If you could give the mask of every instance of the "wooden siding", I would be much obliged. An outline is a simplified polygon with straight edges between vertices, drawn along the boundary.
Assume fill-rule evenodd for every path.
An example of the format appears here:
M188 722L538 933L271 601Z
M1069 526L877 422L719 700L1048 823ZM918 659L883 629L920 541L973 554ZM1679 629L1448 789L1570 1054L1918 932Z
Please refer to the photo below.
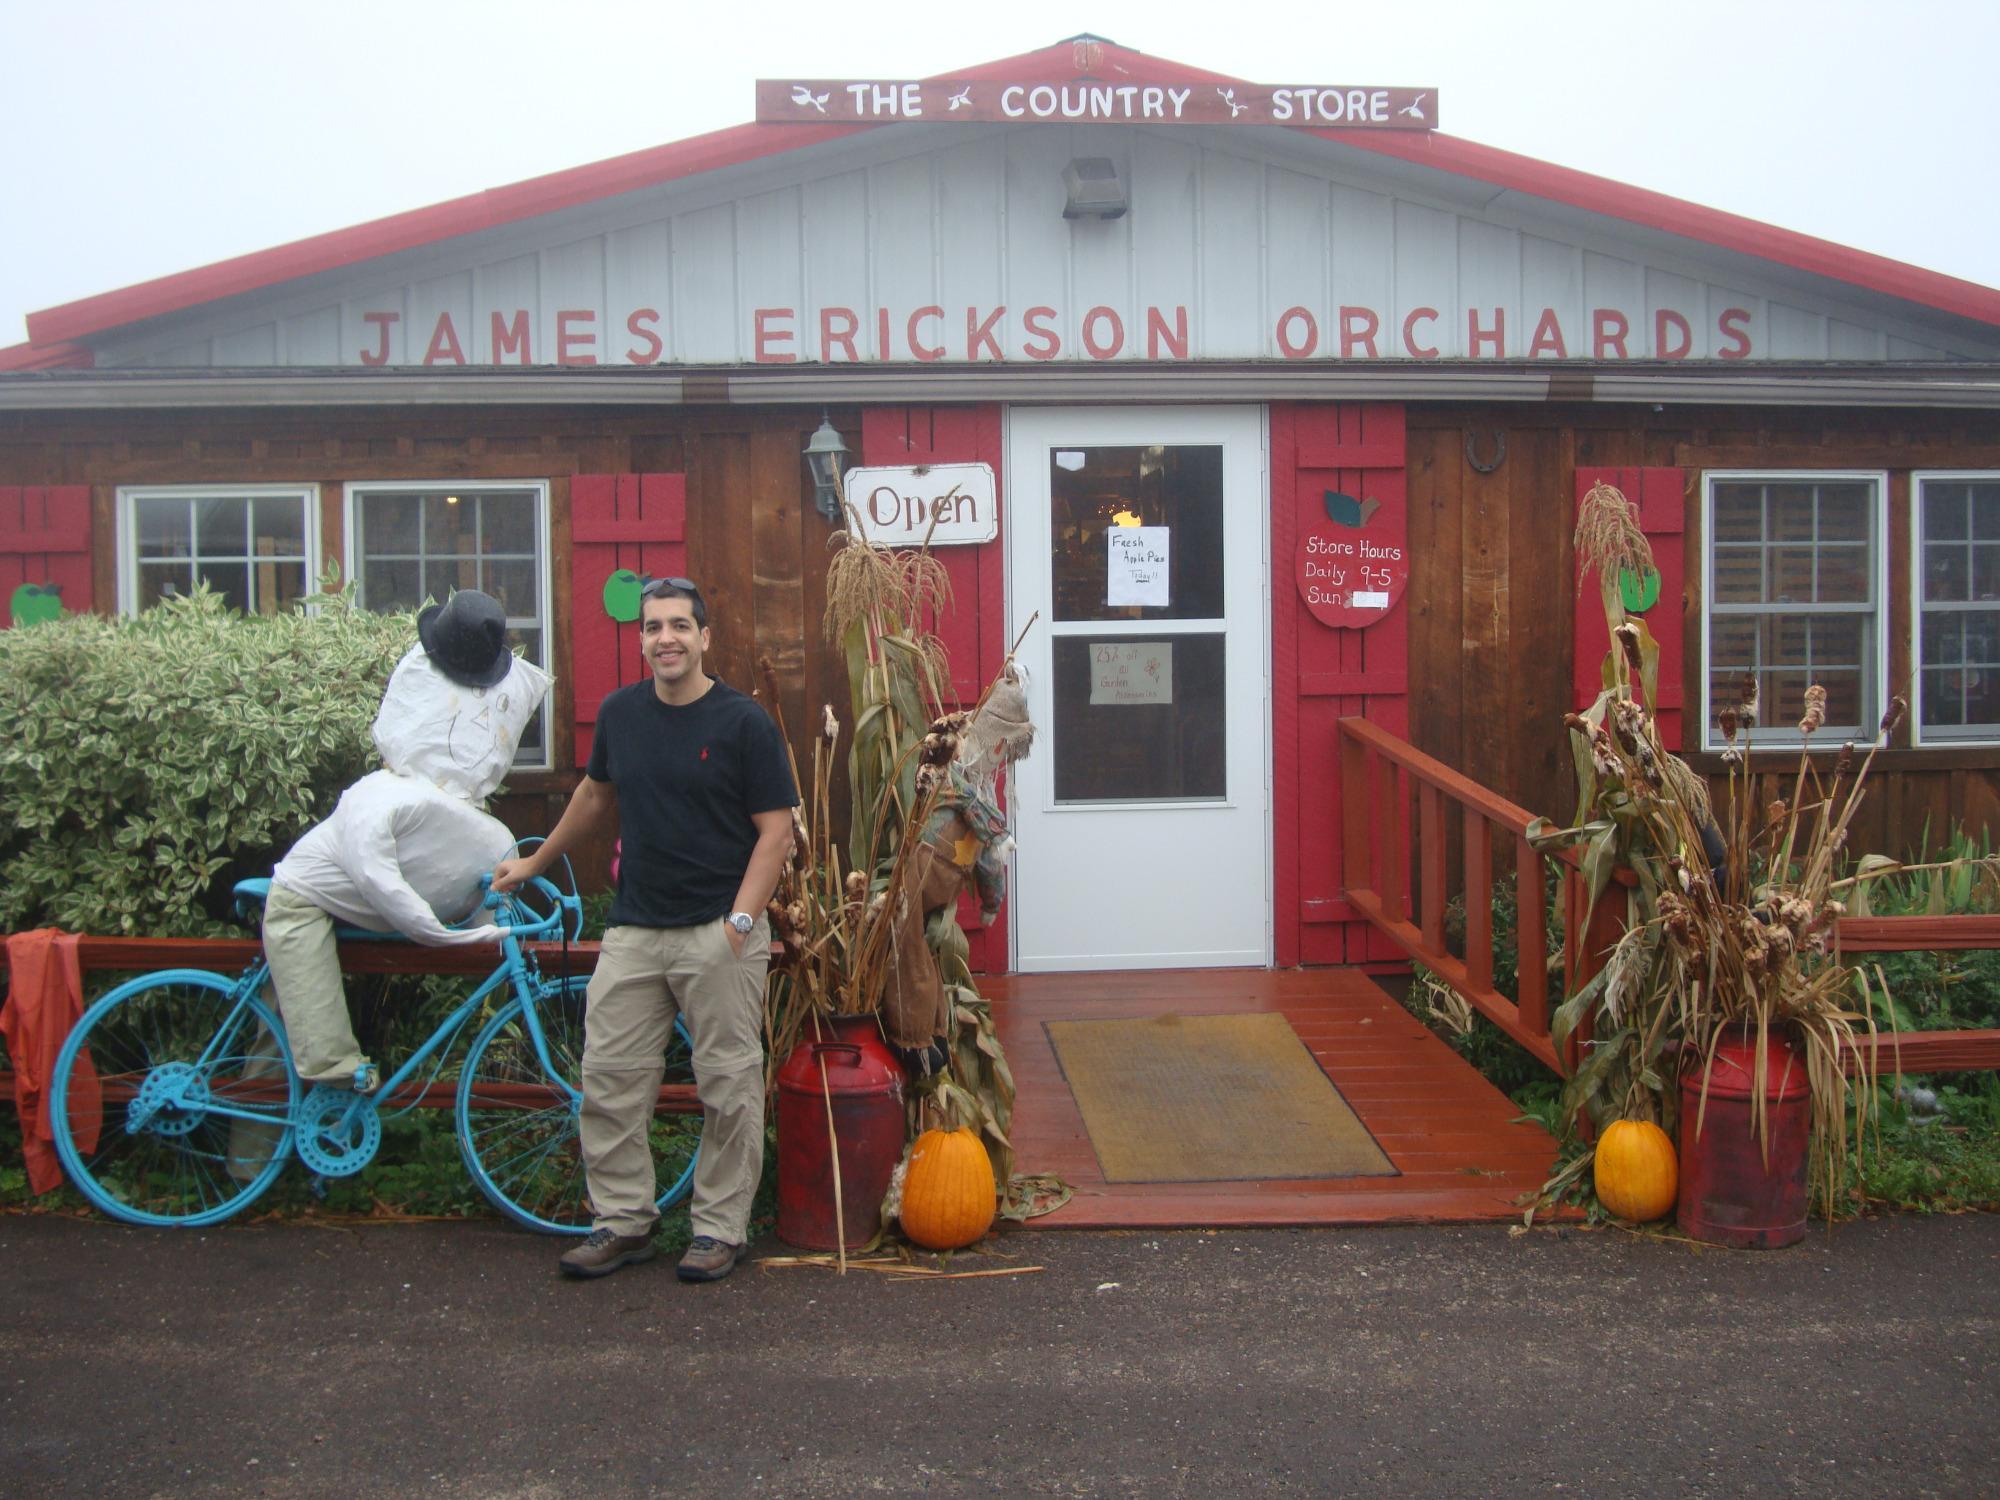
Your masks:
M1578 598L1572 544L1575 474L1586 468L1681 468L1686 477L1686 565L1677 624L1666 598L1648 616L1655 634L1680 630L1687 743L1698 743L1701 657L1700 481L1703 470L1724 468L1885 469L1890 472L1890 680L1907 681L1910 631L1908 580L1909 471L1930 468L2000 468L2000 415L1720 408L1530 407L1440 404L1408 407L1411 580L1411 739L1416 746L1528 810L1566 821L1575 808L1569 756L1559 724L1571 700L1576 610L1599 608L1594 587ZM1907 725L1894 751L1879 758L1850 845L1856 852L1912 853L1928 827L1935 839L1955 821L2000 834L2000 748L1910 748ZM1774 751L1752 762L1757 773L1774 779L1796 769L1796 756ZM1689 758L1719 791L1726 785L1719 757L1696 753ZM1502 440L1505 456L1486 473L1473 465L1490 463Z

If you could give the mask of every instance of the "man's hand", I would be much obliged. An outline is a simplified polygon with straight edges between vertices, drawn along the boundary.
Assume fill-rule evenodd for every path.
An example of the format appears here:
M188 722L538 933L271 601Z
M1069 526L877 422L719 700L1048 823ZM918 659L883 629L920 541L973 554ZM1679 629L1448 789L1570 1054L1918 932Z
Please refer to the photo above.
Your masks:
M724 918L725 935L734 956L740 960L743 956L751 935L738 932L738 930Z
M496 891L505 894L517 888L529 878L539 873L532 857L518 855L503 859L494 867L491 887Z

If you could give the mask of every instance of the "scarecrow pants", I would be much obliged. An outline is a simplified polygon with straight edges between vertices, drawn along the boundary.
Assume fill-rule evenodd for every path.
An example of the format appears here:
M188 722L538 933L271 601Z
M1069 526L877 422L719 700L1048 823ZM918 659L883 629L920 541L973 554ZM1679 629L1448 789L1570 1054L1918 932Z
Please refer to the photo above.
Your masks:
M763 1159L764 1063L762 1041L769 924L760 916L739 958L731 947L723 919L684 928L611 927L606 933L587 994L580 1135L596 1226L626 1236L651 1234L657 1221L655 1168L648 1133L664 1072L664 1055L677 1014L686 1021L703 1124L692 1193L692 1231L737 1246L744 1242Z
M271 981L299 1077L307 1083L351 1084L357 1070L365 1061L352 1028L340 966L332 916L275 881L268 892L262 926L264 951L271 970Z

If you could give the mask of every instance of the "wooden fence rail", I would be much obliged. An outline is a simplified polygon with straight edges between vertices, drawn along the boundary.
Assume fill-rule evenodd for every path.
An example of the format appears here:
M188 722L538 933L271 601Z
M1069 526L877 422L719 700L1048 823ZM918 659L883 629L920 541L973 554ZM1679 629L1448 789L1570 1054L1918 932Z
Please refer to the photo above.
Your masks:
M1567 1075L1588 1037L1573 1035L1559 1052L1549 1034L1551 990L1541 934L1548 917L1546 869L1554 867L1560 876L1564 977L1572 990L1595 975L1625 927L1629 904L1623 890L1610 891L1593 909L1574 851L1542 856L1525 839L1533 815L1360 717L1339 720L1345 892L1351 905L1416 961L1437 973L1473 1007L1550 1068ZM1841 918L1836 928L1836 952L1962 950L2000 947L2000 915ZM2000 1029L1886 1034L1852 1065L1857 1072L1881 1073L2000 1069ZM1495 989L1490 893L1496 840L1511 859L1520 941L1515 1001ZM1463 955L1451 951L1444 915L1452 898L1472 891L1479 899L1465 899ZM1447 836L1448 815L1455 813L1463 828L1456 850ZM1620 872L1619 885L1631 887L1630 872Z

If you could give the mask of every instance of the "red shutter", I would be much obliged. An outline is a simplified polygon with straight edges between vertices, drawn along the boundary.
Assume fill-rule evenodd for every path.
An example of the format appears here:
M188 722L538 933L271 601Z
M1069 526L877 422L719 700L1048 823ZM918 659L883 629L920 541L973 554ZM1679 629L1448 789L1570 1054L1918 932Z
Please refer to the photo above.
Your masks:
M1682 748L1685 474L1681 468L1578 468L1575 477L1576 505L1600 481L1618 488L1638 509L1640 526L1650 544L1661 579L1658 600L1642 614L1660 649L1657 714L1662 741L1670 749ZM1573 658L1574 707L1580 711L1594 701L1602 689L1602 663L1610 643L1595 578L1583 581L1579 567Z
M91 493L88 486L0 487L0 627L12 627L14 592L24 584L58 589L64 613L84 613L93 608L91 557Z
M1396 404L1316 403L1271 406L1273 729L1276 952L1277 964L1386 962L1402 955L1353 912L1344 896L1337 719L1359 714L1400 736L1408 733L1408 595L1377 623L1362 629L1328 627L1311 614L1295 586L1294 560L1300 532L1314 524L1324 491L1335 490L1378 503L1371 526L1389 537L1406 538L1405 410Z
M951 578L955 608L936 627L950 654L953 692L969 708L999 669L1010 643L1005 637L1004 530L1007 520L998 405L870 408L863 411L861 466L895 466L931 463L984 462L994 470L1002 531L993 541L975 546L945 546L934 551ZM980 928L977 900L969 894L961 899L959 918L968 935L971 968L982 973L1006 970L1008 951L1005 908L991 928Z
M605 582L620 569L657 576L687 574L685 475L671 474L575 476L570 484L571 570L571 681L576 717L576 765L583 766L588 760L598 708L607 694L640 675L638 623L614 621L604 605Z

